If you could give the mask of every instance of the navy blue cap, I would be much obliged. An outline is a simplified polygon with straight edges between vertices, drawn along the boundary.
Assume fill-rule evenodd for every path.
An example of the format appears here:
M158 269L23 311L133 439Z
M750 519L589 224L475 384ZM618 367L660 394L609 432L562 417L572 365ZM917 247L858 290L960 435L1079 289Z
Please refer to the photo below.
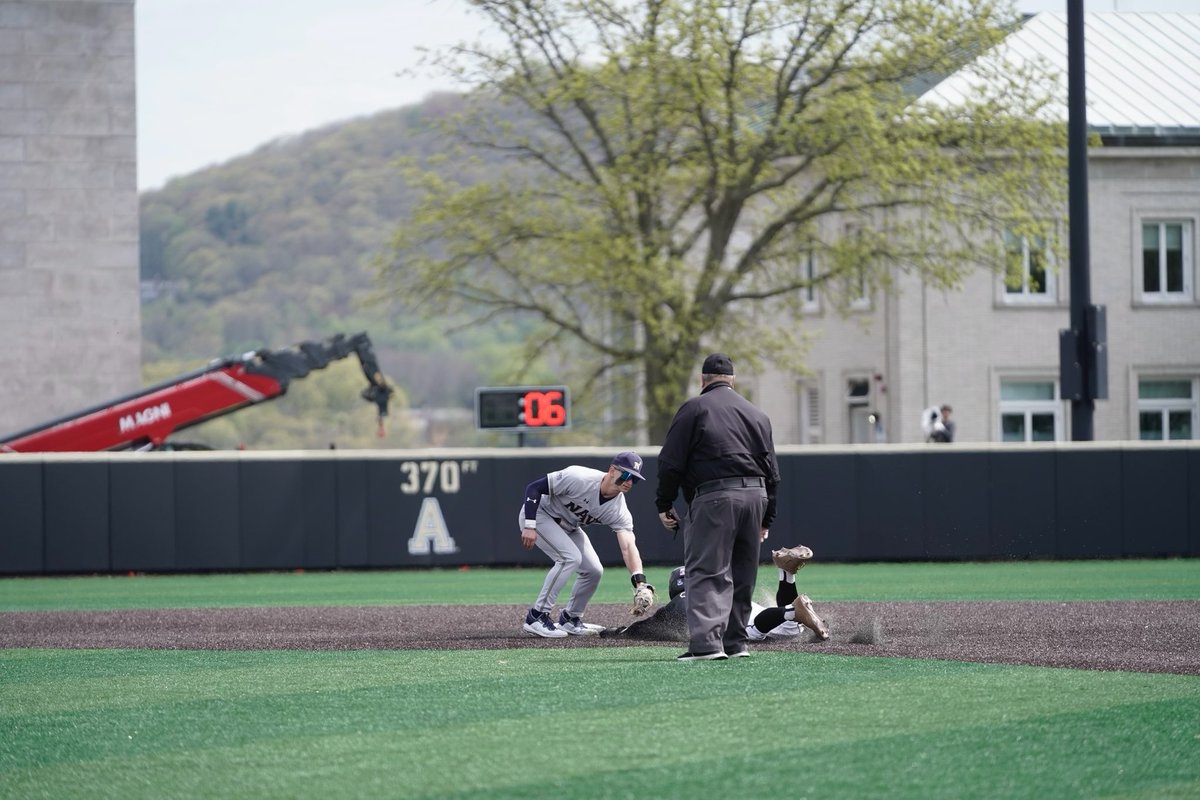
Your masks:
M643 463L642 458L633 451L623 451L615 456L611 464L617 467L624 471L628 472L637 479L642 480L643 478L641 471Z

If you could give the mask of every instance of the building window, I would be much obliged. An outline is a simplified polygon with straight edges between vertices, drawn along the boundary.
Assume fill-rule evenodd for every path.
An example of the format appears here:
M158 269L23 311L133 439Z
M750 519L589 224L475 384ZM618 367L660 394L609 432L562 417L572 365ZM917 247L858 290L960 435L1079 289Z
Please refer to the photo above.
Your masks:
M800 277L804 284L801 289L802 312L811 313L819 312L819 304L817 291L816 270L816 260L813 252L810 248L802 254L800 268Z
M849 252L854 260L844 272L842 276L842 289L849 309L857 311L870 310L872 306L868 256L869 248L865 241L862 228L856 222L845 225L844 232L845 243L849 243Z
M1000 382L1000 439L1005 442L1025 442L1056 441L1061 439L1062 417L1062 405L1059 399L1057 383L1053 381L1012 381Z
M865 265L857 267L848 277L847 289L850 300L850 308L856 310L869 310L871 306L871 299L870 286Z
M1139 439L1153 441L1194 439L1200 412L1200 378L1173 378L1155 377L1139 379L1137 408Z
M1190 302L1193 298L1192 281L1193 265L1192 242L1192 225L1190 221L1159 220L1155 221L1145 221L1142 226L1142 249L1141 298L1148 302Z
M1046 240L1041 237L1030 238L1016 234L1007 229L1004 233L1005 257L1004 302L1012 304L1029 303L1047 303L1056 301L1056 278Z
M800 444L821 444L823 437L819 387L814 383L800 383L798 395L800 405L799 412Z
M874 425L871 419L870 404L870 381L868 377L855 377L847 378L847 387L846 400L848 408L850 436L850 443L872 443L876 441Z

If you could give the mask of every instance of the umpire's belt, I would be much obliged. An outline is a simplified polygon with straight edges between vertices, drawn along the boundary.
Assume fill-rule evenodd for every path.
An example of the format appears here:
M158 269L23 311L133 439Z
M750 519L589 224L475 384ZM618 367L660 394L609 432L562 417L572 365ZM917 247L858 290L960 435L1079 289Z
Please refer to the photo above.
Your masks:
M735 477L712 480L699 485L695 489L696 496L723 489L740 488L758 488L765 487L765 480L761 477Z

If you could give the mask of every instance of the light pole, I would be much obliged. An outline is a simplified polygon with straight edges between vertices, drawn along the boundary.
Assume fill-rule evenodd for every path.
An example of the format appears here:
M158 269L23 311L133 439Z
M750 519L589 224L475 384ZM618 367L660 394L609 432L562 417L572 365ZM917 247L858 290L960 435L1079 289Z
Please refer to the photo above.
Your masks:
M1062 397L1071 401L1071 438L1076 441L1091 441L1094 437L1094 399L1107 399L1106 315L1104 305L1092 305L1090 295L1090 263L1087 168L1088 161L1083 0L1067 0L1068 106L1068 132L1070 328L1060 331L1060 386Z

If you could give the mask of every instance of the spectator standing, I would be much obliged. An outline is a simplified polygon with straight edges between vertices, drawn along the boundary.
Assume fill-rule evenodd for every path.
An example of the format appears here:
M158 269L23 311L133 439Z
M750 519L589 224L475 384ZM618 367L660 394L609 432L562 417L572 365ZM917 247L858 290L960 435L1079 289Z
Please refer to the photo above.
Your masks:
M942 443L953 443L955 434L955 422L951 419L953 410L951 406L947 404L943 404L940 408L941 416L941 431L933 440Z
M951 417L953 410L951 406L943 403L940 407L932 406L922 413L922 429L925 435L925 442L944 443L949 443L953 442L955 431L955 424Z

